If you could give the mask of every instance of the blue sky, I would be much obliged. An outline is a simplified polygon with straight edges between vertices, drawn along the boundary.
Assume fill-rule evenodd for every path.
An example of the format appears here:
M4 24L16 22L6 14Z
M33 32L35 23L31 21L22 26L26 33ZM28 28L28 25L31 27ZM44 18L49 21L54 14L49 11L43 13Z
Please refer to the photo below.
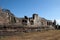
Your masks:
M37 13L38 15L47 19L52 20L56 19L59 24L60 24L60 0L0 0L0 7L7 9L8 9L17 17L24 17L24 15L29 16L27 17L31 17L33 13Z

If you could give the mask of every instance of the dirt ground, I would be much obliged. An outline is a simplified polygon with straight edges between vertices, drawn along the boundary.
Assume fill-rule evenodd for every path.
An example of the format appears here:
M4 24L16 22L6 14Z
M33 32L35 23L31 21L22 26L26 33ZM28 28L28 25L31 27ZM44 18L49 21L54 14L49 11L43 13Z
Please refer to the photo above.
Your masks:
M19 35L7 36L2 36L1 35L0 40L60 40L60 30L50 30L48 31L36 32L24 33L19 34Z

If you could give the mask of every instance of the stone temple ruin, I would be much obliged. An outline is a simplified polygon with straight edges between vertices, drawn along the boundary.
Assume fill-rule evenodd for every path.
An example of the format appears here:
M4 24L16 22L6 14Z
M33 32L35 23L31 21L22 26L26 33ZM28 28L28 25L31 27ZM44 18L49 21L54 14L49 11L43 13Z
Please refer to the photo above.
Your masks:
M19 30L17 29L22 29L23 30L24 28L24 30L29 29L36 29L40 28L41 29L42 28L49 29L47 28L51 29L55 29L56 23L55 19L53 23L51 20L48 20L44 18L38 16L38 14L33 14L32 17L30 17L24 16L24 18L20 18L16 17L12 14L10 10L6 9L0 9L0 30L3 29L8 29L6 30L11 29L15 29ZM21 31L21 30L20 30L20 31Z

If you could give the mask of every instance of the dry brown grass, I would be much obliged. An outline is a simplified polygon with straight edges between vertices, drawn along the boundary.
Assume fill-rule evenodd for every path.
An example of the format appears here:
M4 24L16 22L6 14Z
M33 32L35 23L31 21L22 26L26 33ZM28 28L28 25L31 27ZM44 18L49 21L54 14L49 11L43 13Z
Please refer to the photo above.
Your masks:
M36 32L24 33L19 35L7 36L1 37L0 40L60 40L60 30L50 30L48 31Z

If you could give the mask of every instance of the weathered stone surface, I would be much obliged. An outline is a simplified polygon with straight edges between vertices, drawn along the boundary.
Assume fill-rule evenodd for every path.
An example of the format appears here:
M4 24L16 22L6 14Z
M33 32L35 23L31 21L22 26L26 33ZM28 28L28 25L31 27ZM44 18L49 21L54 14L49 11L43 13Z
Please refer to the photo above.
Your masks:
M15 16L9 11L11 10L5 9L0 9L0 24L6 24L7 22L7 24L11 23L15 23Z

